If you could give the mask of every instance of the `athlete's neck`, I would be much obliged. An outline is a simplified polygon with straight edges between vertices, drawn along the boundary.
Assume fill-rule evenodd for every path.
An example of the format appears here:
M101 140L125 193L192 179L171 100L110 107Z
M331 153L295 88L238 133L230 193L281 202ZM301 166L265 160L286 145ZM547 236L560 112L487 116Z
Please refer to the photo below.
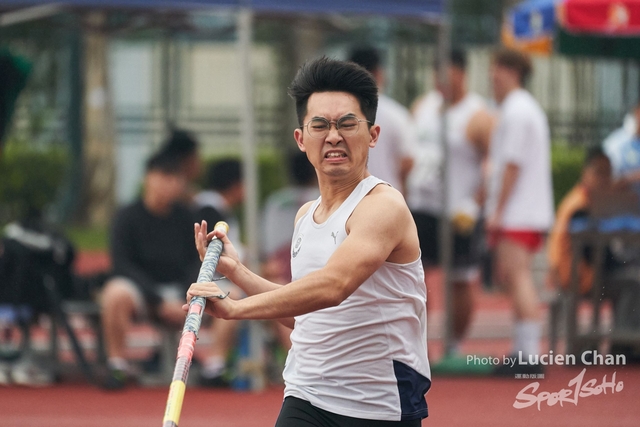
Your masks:
M330 177L322 177L319 181L319 187L321 195L321 202L314 214L314 220L319 223L324 222L349 196L361 181L371 175L365 170L363 173L352 177L342 177L338 178Z

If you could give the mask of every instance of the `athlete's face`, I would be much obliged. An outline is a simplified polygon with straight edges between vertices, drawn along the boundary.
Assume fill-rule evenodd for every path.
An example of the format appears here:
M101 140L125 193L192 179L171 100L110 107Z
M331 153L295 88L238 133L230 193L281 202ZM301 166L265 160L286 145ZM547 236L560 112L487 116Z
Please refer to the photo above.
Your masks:
M305 152L307 156L320 175L324 175L337 177L353 173L365 172L369 148L373 148L377 141L380 130L379 125L368 125L356 97L348 93L342 92L318 92L311 95L307 104L307 113L303 121L303 128L295 129L294 136L301 151ZM327 134L322 138L313 137L310 133L309 124L313 119L324 119L332 123ZM353 117L359 119L356 132L345 137L344 133L351 133L345 129L341 132L337 130L335 123L346 117Z

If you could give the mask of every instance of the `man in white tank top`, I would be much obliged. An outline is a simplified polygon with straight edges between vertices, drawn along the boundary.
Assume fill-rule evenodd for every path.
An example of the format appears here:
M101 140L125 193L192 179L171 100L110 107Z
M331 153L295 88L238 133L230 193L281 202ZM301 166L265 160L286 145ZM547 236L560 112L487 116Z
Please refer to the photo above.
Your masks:
M289 90L296 103L299 126L294 132L295 142L316 169L321 197L302 206L297 215L292 243L292 282L285 285L270 282L250 271L240 263L232 243L223 232L216 231L205 237L204 224L195 224L196 245L203 258L207 241L214 237L222 239L225 249L217 270L243 289L249 296L241 301L229 298L213 283L193 284L186 297L203 296L207 298L207 312L221 319L277 319L293 328L292 343L284 371L285 397L276 427L335 426L363 427L392 426L419 426L428 413L425 395L431 384L426 339L426 292L416 227L402 194L369 173L366 166L369 149L376 145L381 127L375 123L377 88L371 73L352 63L322 58L305 63L298 72Z
M415 167L409 177L407 201L418 227L422 257L425 268L437 267L441 258L439 247L440 239L440 221L444 211L452 223L454 235L452 277L454 318L453 327L454 339L449 348L445 349L447 356L454 356L471 322L475 304L472 285L479 277L480 250L479 245L482 235L479 219L483 185L483 171L494 121L482 97L467 90L466 79L466 56L463 51L455 50L450 53L448 75L449 85L446 94L439 82L437 65L435 71L437 88L416 102L413 108L414 117L418 131L419 141ZM447 136L448 150L447 159L447 209L443 207L443 185L439 166L443 163L441 143L441 113L445 98L449 105L446 112L448 129Z

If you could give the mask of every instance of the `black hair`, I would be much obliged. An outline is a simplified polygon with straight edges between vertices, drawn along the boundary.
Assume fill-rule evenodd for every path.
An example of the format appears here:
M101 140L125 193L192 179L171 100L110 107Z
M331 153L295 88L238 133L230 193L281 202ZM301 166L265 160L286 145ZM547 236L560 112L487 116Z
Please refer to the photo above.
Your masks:
M290 174L293 181L296 185L305 185L311 182L316 176L315 169L308 159L306 153L298 151L290 155Z
M375 72L382 66L382 59L379 51L372 47L368 46L362 46L364 47L359 47L352 50L349 56L349 61L353 62L361 66L371 73L373 74Z
M215 163L211 164L206 173L206 187L216 191L224 191L230 188L236 184L242 181L242 164L238 159L232 158L218 160Z
M153 155L147 160L145 169L147 173L153 171L158 171L162 172L166 174L177 174L181 172L181 161L170 153L166 151L159 151Z
M169 155L177 157L181 161L193 155L197 154L198 147L198 143L194 136L182 129L173 129L170 136L164 143L160 149L160 152L165 152Z
M289 94L296 101L296 111L299 125L303 126L303 120L307 113L307 103L309 98L313 93L322 92L345 92L353 95L358 99L361 111L370 123L374 123L378 104L378 91L376 82L372 75L366 69L352 62L335 60L324 56L317 59L308 61L300 67L288 90Z
M459 69L465 72L467 65L467 57L466 53L463 49L457 48L453 48L449 53L448 57L449 65ZM435 70L439 69L440 62L437 58L434 65Z
M589 167L593 161L599 159L603 158L610 161L610 159L602 148L598 146L589 149L585 155L585 159L583 163L583 168Z
M456 67L463 71L466 70L467 64L467 56L464 50L457 48L451 50L449 59L451 65Z

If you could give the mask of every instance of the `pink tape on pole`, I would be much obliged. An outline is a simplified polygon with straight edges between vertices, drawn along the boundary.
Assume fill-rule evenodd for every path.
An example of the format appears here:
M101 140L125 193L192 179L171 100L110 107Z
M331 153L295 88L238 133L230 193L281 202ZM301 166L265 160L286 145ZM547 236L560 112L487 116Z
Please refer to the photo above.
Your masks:
M199 304L191 304L189 308L189 313L187 314L193 314L200 315L202 311L203 307Z
M194 353L196 340L197 338L195 333L191 332L184 332L181 338L178 349L178 353L177 357L179 358L183 356L190 359Z

